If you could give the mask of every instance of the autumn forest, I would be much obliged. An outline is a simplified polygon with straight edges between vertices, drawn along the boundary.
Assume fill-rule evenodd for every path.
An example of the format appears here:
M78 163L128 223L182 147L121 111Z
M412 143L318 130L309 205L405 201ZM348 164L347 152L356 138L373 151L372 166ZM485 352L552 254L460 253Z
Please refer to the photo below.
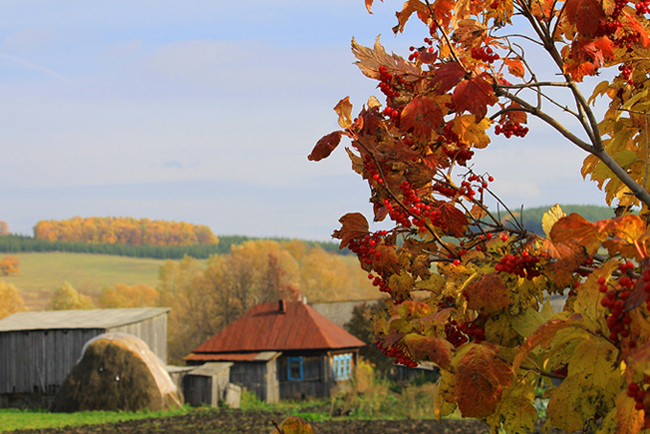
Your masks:
M242 239L237 243L230 244L229 252L211 255L205 260L186 255L183 259L160 261L157 285L116 282L105 286L98 292L79 291L67 282L51 282L46 309L53 310L160 306L171 308L169 319L169 362L177 363L197 345L229 324L257 303L285 299L306 299L311 302L377 298L377 293L367 275L358 266L354 257L326 251L329 245L297 240ZM71 242L79 244L107 244L131 246L135 243L157 244L159 249L205 244L216 245L220 242L208 227L185 223L109 218L75 219L63 221L40 221L34 228L35 239L45 239L49 242ZM18 285L0 279L0 318L27 309L24 299L25 294ZM12 253L1 253L0 268L5 276L20 275L20 263ZM0 240L12 237L5 225Z

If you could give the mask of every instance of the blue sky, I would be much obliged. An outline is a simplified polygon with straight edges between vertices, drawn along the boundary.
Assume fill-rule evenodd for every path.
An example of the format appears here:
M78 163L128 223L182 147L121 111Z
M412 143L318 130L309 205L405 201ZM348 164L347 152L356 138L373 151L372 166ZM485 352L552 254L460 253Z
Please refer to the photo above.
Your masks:
M0 196L0 219L7 222L11 231L28 234L39 219L66 219L75 216L126 216L185 221L209 225L216 234L293 237L326 241L338 224L338 218L346 212L361 211L370 216L367 186L353 173L343 149L318 164L306 159L317 139L338 128L333 106L349 94L357 111L370 95L380 95L373 82L364 78L355 65L349 42L354 35L360 44L371 46L379 33L388 50L407 55L408 46L422 40L416 23L396 39L390 30L395 23L394 12L403 2L375 3L373 16L368 14L362 0L293 1L115 1L107 2L27 0L0 3ZM547 129L536 130L533 122L527 139L498 140L476 156L477 169L494 174L494 188L513 208L561 203L604 204L594 183L582 181L579 171L584 154Z

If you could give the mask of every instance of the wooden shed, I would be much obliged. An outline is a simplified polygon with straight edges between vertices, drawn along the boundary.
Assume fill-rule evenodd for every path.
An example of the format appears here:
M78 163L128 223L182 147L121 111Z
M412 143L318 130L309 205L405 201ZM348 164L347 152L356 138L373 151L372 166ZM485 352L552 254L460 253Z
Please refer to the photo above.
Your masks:
M145 342L156 356L165 362L167 355L167 315L170 308L131 308L127 309L108 309L32 312L19 312L0 320L0 394L0 407L42 405L55 395L72 368L79 359L84 345L87 341L101 334L109 332L123 332L137 336Z
M333 389L351 379L357 366L359 348L365 344L303 303L280 300L279 302L258 304L236 321L195 349L192 354L185 358L188 364L200 364L212 361L232 361L233 365L230 370L230 381L255 391L260 399L266 402L274 402L278 399L289 399L330 396Z
M224 401L226 392L230 377L230 368L233 363L219 362L210 362L193 369L186 373L182 381L182 389L185 402L193 406L199 406L206 405L216 407L220 401Z

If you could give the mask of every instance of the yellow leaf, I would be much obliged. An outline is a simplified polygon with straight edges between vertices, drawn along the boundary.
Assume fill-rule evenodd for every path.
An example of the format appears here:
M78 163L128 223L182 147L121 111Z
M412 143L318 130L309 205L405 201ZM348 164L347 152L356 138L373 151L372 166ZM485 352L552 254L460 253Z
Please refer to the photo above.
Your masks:
M455 411L457 407L454 394L454 375L448 371L441 370L439 379L436 383L433 395L434 413L435 417L440 421L442 417L447 416Z
M536 330L551 319L553 315L553 310L548 299L541 313L531 307L526 308L521 314L515 316L515 315L508 314L508 319L513 329L523 337L527 338Z
M542 221L542 226L545 234L547 238L550 238L551 229L556 222L563 217L566 217L566 213L562 210L558 203L556 204L547 212L543 214Z
M368 108L370 109L377 108L382 106L381 102L374 96L370 96L368 102Z
M585 320L586 326L594 330L600 329L607 330L607 324L605 318L606 309L599 303L605 295L599 291L600 284L597 282L600 277L607 279L611 276L612 272L618 268L619 261L608 261L599 268L594 270L583 284L578 287L576 300L573 305L574 312L582 315Z
M503 398L499 405L496 412L485 421L496 431L500 428L505 432L513 434L526 434L534 431L534 426L538 416L537 410L534 405L535 393L533 386L524 380L520 380L512 385L503 392Z
M635 409L635 400L627 396L626 391L621 391L616 397L616 405L604 418L601 428L597 433L611 433L615 432L618 434L637 434L644 428L644 413Z
M588 101L588 104L592 104L594 103L596 98L601 96L605 94L610 87L610 82L607 80L600 82L594 89L591 96Z
M353 106L351 104L348 96L338 102L338 103L334 108L335 112L339 115L338 124L343 128L349 128L352 124L351 111Z
M488 118L483 118L478 124L474 114L466 114L455 117L453 121L453 126L452 130L460 137L463 142L467 143L476 148L481 149L485 148L490 142L490 138L485 131L490 127L491 123Z

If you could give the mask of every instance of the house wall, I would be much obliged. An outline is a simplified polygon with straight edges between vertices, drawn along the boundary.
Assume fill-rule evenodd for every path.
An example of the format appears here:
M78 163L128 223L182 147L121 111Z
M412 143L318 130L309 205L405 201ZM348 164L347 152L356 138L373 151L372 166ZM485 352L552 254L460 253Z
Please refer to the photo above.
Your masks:
M280 399L303 399L307 397L326 397L330 396L329 380L327 358L326 353L290 354L283 353L283 356L278 359L278 377L280 388ZM290 380L288 373L288 359L293 357L301 357L303 368L303 380Z
M193 406L200 406L204 404L215 407L217 406L219 402L225 398L225 393L229 380L229 369L224 370L211 376L187 374L182 381L182 389L185 400L185 402Z

